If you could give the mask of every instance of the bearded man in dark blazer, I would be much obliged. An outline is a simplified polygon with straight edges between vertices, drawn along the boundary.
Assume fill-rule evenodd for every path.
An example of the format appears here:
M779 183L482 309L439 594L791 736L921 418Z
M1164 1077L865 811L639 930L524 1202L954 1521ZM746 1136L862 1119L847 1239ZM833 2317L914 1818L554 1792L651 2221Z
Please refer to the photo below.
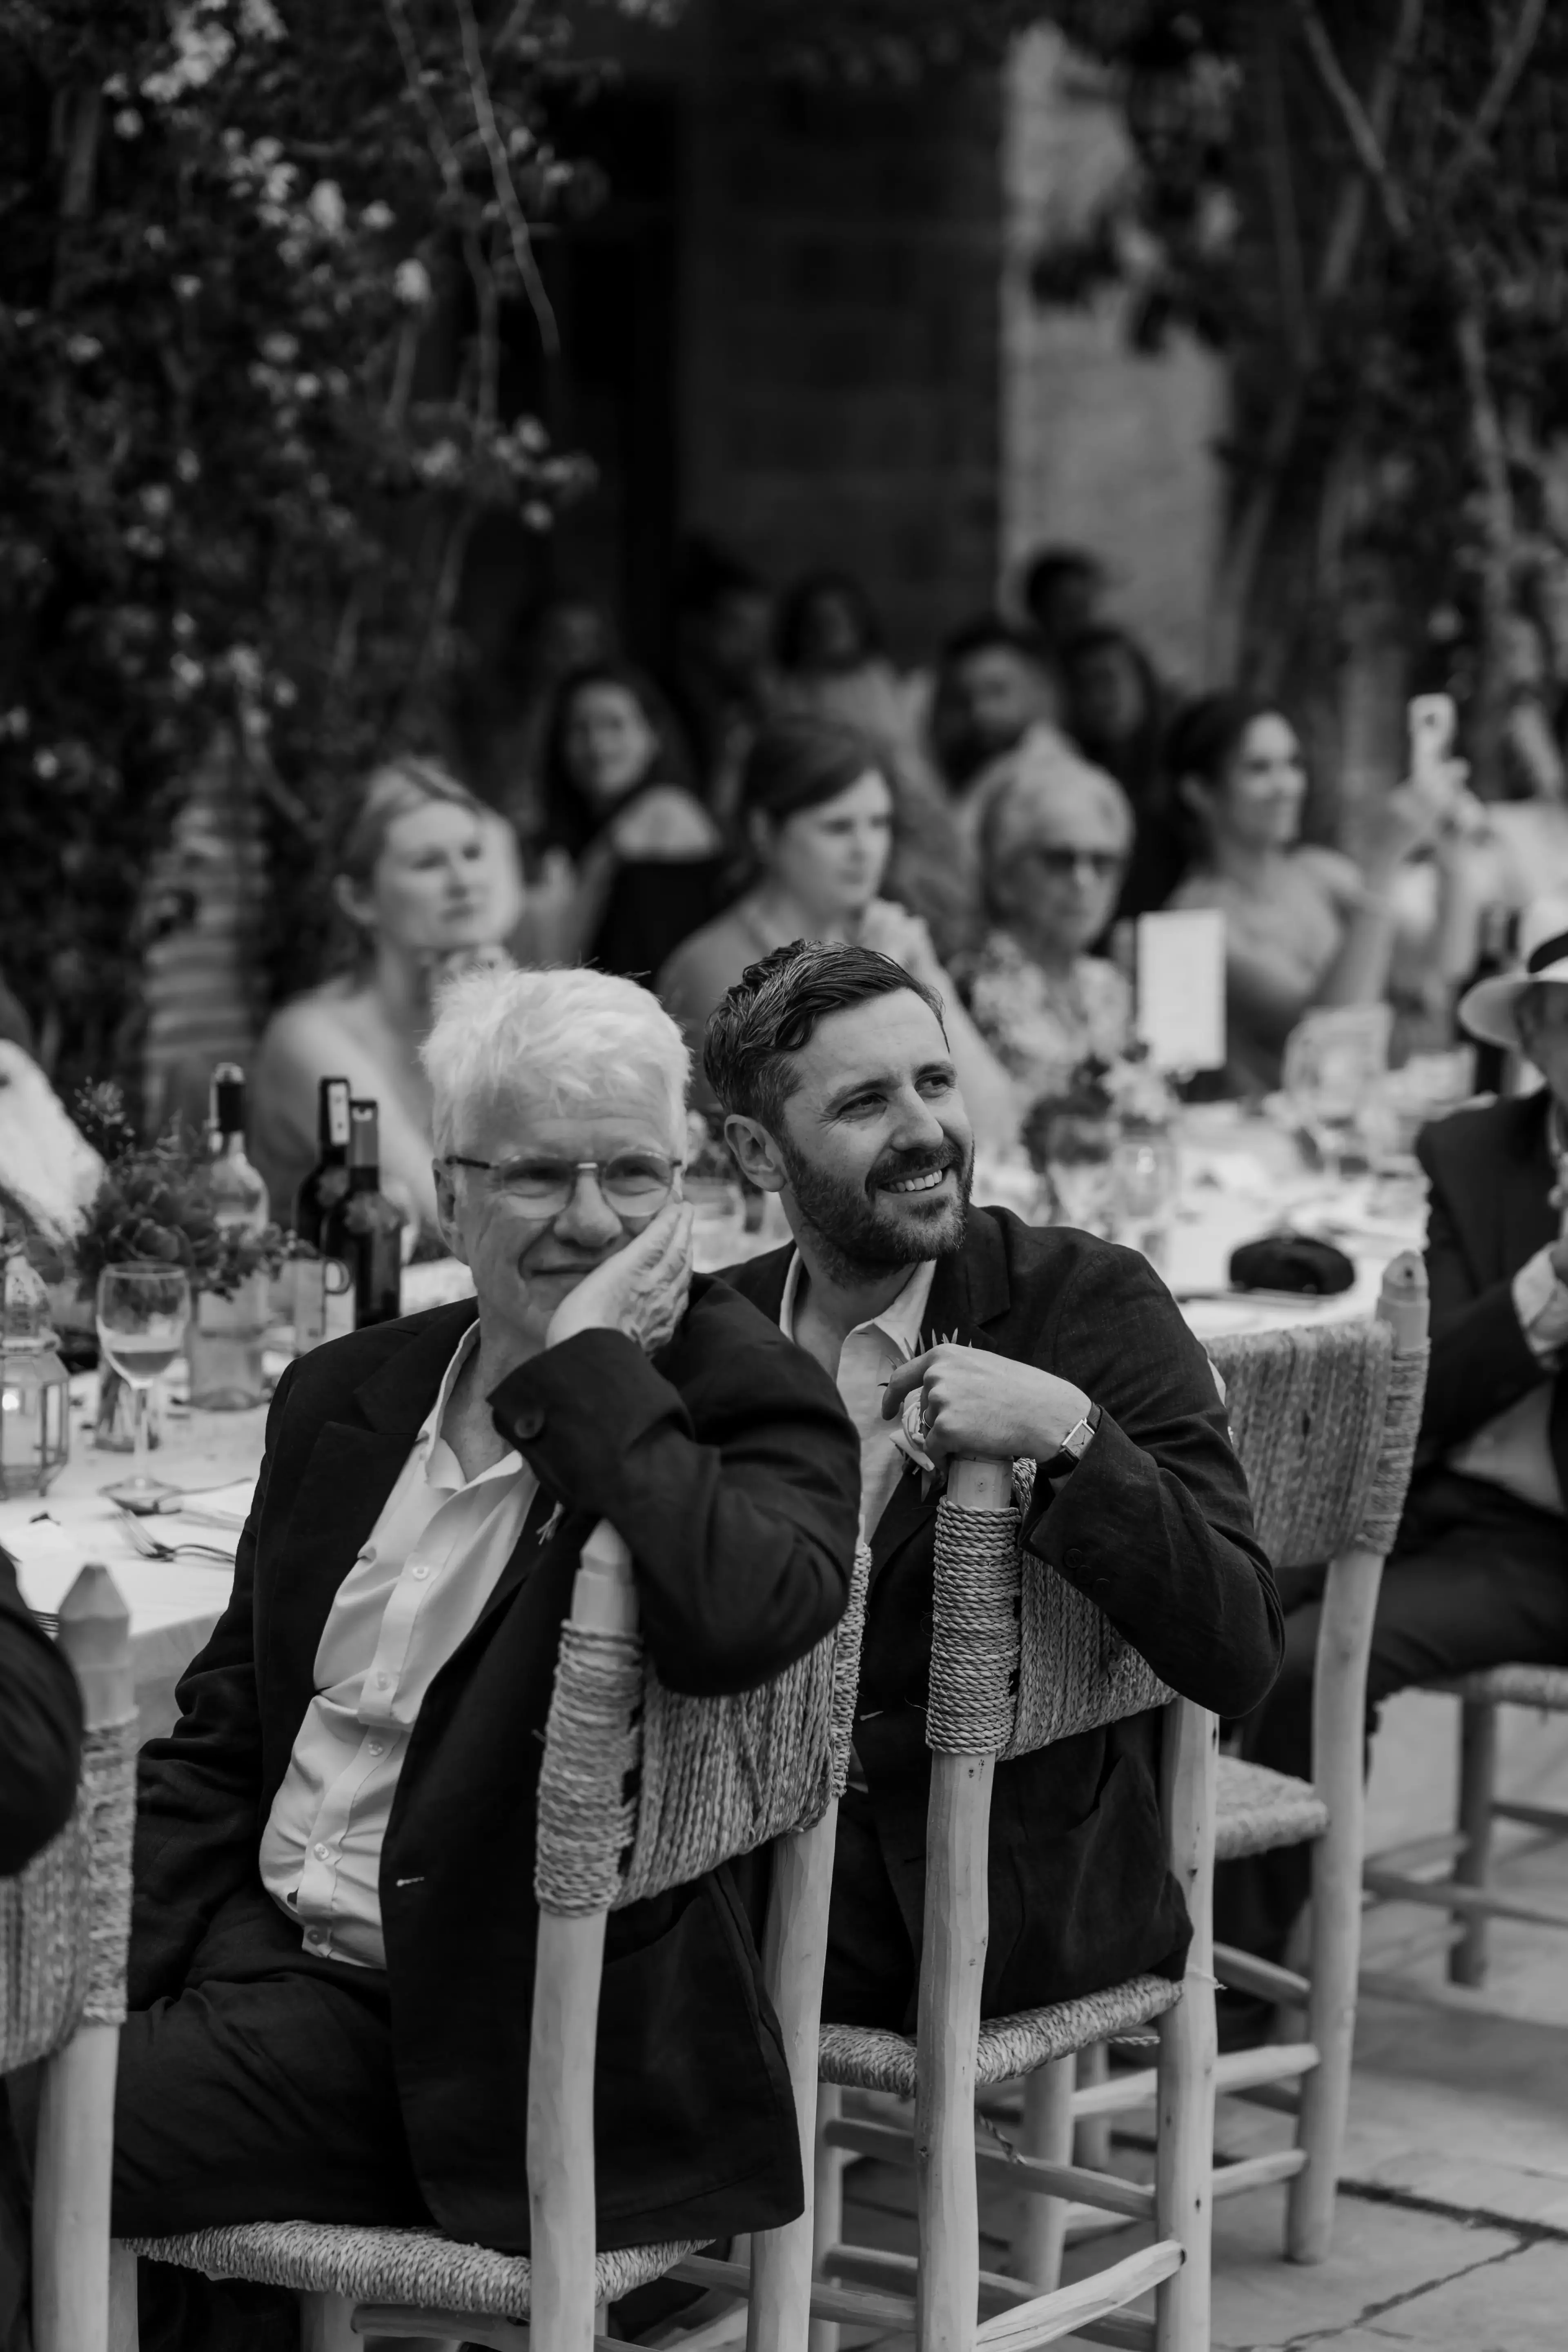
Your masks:
M538 1769L559 1638L583 1540L602 1517L629 1543L645 1645L668 1687L710 1696L753 1687L804 1654L842 1615L858 1524L856 1444L827 1377L731 1289L690 1275L690 1213L679 1200L688 1055L674 1024L647 992L599 972L475 973L448 989L428 1044L443 1230L473 1273L478 1298L357 1332L296 1360L279 1384L230 1607L180 1685L181 1721L141 1761L129 2018L119 2066L114 2230L139 2236L261 2219L420 2225L509 2252L527 2250L526 2083L536 1917L532 1885ZM603 2246L714 2237L778 2224L802 2210L802 2173L789 2083L741 1884L727 1869L611 1915L599 2014L597 2210ZM143 2263L144 2343L268 2343L267 2290L232 2290L219 2311L201 2281Z
M1500 1664L1568 1663L1568 1385L1561 1372L1568 1335L1568 1238L1564 1238L1564 1182L1568 1176L1568 901L1540 900L1523 912L1517 969L1476 983L1460 1001L1458 1015L1472 1035L1534 1063L1548 1081L1541 1090L1460 1110L1422 1130L1416 1150L1430 1189L1425 1259L1430 1295L1430 1360L1415 1468L1396 1545L1385 1564L1372 1636L1367 1693L1369 1732L1384 1700L1400 1689ZM1242 1732L1245 1753L1279 1771L1310 1778L1311 1697L1323 1572L1295 1572L1287 1581L1286 1654L1275 1693ZM1215 1897L1223 1940L1279 1958L1310 1889L1304 1846L1220 1867Z
M841 1803L824 2014L837 2021L913 2030L921 1923L929 1770L925 1732L937 1495L894 1442L906 1398L921 1396L922 1450L936 1465L963 1452L1032 1457L1038 1465L1025 1544L1095 1602L1171 1687L1225 1715L1256 1706L1279 1661L1279 1610L1209 1361L1143 1257L1073 1230L1028 1228L1006 1212L970 1206L973 1144L936 999L892 961L858 947L795 942L750 967L710 1022L703 1059L732 1148L752 1181L781 1197L794 1244L729 1271L726 1277L833 1376L861 1439L863 1511L873 1562L850 1787ZM1179 1976L1191 1934L1182 1897L1165 1865L1157 1783L1158 1716L1146 1713L996 1765L991 1820L990 1923L982 2005L992 2015L1068 1999L1147 1971Z

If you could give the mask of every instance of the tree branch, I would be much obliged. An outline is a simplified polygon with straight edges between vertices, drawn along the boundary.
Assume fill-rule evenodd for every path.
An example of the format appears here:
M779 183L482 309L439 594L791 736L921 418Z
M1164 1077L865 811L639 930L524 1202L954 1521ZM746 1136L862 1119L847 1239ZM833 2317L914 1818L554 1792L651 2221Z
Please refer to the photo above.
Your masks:
M1509 41L1463 142L1444 175L1444 194L1449 195L1484 153L1505 112L1542 29L1551 0L1523 0Z
M550 360L559 358L561 344L558 323L535 260L530 229L520 205L496 118L471 0L456 0L475 120L489 164L497 200L509 232L513 259L536 319L543 348ZM519 22L519 12L514 8L511 26Z
M423 79L419 53L401 0L384 0L384 6L397 46L409 91L425 122L427 140L448 192L460 198L465 192L461 167L437 109Z
M1392 236L1401 243L1408 239L1411 226L1407 207L1389 165L1384 143L1344 71L1314 0L1294 0L1295 10L1309 53L1321 85L1334 109L1363 173L1376 191L1386 225Z

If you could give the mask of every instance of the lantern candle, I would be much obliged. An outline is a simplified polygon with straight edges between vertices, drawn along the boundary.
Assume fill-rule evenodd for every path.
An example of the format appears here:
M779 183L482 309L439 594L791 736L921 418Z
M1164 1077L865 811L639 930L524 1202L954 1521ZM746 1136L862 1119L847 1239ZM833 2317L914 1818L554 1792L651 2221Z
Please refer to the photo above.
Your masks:
M68 1459L69 1437L69 1377L57 1349L57 1337L50 1325L47 1288L13 1235L0 1240L5 1263L0 1281L0 1498L45 1490Z

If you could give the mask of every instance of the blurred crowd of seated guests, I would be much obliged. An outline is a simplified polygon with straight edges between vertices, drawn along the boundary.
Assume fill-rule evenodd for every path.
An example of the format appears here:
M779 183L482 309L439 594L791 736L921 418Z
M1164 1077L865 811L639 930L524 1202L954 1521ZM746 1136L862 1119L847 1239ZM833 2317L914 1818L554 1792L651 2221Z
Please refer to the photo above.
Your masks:
M278 1198L287 1200L312 1150L316 1078L341 1070L382 1099L384 1171L424 1224L433 1218L426 1088L416 1057L437 979L457 961L504 952L525 963L590 962L654 985L691 1038L747 964L796 935L867 942L901 959L952 1005L965 1092L984 1140L1005 1140L1087 1055L1114 1056L1131 1038L1131 990L1110 955L1119 921L1165 907L1216 908L1225 918L1230 1093L1258 1097L1279 1086L1284 1040L1310 1008L1393 1002L1402 1051L1452 1043L1454 998L1479 964L1491 924L1568 879L1562 697L1542 628L1521 614L1513 626L1504 801L1480 809L1451 762L1444 784L1389 777L1355 858L1301 839L1308 779L1301 739L1287 709L1232 694L1180 695L1114 613L1106 569L1084 550L1047 549L1022 569L1011 613L982 613L951 632L927 669L897 667L868 591L847 572L818 570L775 596L748 567L715 546L693 544L678 571L670 674L658 682L624 659L609 614L587 598L559 597L537 617L501 779L481 800L431 760L398 759L373 776L344 846L336 888L345 927L341 973L274 1016L256 1069L256 1150Z

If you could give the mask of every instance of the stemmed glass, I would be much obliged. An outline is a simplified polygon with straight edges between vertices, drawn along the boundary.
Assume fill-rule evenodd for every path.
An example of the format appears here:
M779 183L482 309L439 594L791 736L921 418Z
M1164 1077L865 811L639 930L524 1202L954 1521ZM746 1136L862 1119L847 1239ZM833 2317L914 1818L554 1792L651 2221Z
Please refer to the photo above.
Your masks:
M176 1489L150 1476L148 1469L148 1391L182 1350L192 1305L188 1278L183 1269L157 1265L123 1265L108 1267L100 1275L96 1297L97 1332L105 1361L132 1388L133 1402L133 1461L131 1475L100 1490L125 1510L148 1513Z

